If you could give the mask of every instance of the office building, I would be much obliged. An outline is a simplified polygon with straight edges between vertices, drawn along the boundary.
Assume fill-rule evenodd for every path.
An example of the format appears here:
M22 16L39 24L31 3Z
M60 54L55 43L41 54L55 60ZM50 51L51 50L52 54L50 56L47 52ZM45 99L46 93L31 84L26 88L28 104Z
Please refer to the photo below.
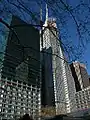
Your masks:
M72 73L74 79L76 90L77 91L79 91L89 86L90 85L89 82L88 72L87 74L86 66L83 64L79 62L76 61L74 62L70 65Z
M46 10L46 19L43 31L43 41L41 38L41 43L43 42L42 46L41 47L43 51L42 53L43 67L43 72L42 92L42 105L47 106L55 106L56 108L56 114L68 113L76 109L74 107L73 109L72 99L76 98L75 97L75 87L73 78L68 64L67 61L66 61L62 50L60 41L58 39L58 33L56 25L56 20L52 18L48 19L48 10Z
M8 37L7 42L6 40L5 50L3 51L3 55L4 57L2 62L2 66L0 70L0 94L0 119L6 119L10 120L12 119L16 119L23 115L23 114L27 113L35 117L40 114L41 100L40 80L40 41L39 30L38 30L32 26L29 25L25 23L25 22L14 16L12 16L11 26L15 27L13 28L15 32L10 31Z
M76 102L77 110L88 110L86 109L90 108L90 86L86 88L85 88L81 91L77 92L75 96L76 98Z

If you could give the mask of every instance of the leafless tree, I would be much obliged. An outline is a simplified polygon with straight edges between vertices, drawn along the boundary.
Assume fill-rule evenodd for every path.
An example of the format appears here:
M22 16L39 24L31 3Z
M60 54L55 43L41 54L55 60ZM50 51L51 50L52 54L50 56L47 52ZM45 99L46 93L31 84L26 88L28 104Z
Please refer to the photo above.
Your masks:
M47 3L49 10L49 16L51 17L55 17L57 20L58 29L59 33L59 38L62 42L64 46L63 47L65 51L66 54L69 53L69 56L70 60L73 60L81 58L85 49L86 49L86 45L88 44L90 37L90 31L89 26L90 20L89 18L90 14L90 10L89 1L87 0L77 0L74 2L69 1L71 0L37 0L1 0L0 3L0 16L1 14L2 18L7 19L7 15L8 17L10 14L18 16L22 19L28 23L35 24L40 24L40 9L42 9L42 17L44 22L45 16L45 4ZM65 45L66 47L66 48L64 47ZM67 52L66 50L67 47Z

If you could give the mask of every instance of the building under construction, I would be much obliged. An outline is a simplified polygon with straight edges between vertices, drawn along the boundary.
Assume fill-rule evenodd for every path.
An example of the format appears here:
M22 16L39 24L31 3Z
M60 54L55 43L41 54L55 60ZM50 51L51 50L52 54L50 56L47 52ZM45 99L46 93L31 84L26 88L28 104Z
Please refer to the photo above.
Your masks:
M48 9L46 9L46 19L43 30L43 38L41 40L41 44L42 52L43 70L44 72L42 78L43 76L42 83L42 105L47 106L55 106L56 110L56 114L68 113L75 110L75 101L74 103L75 95L75 86L73 78L71 72L70 68L66 59L65 60L64 52L61 47L62 45L58 37L58 31L56 23L56 20L52 18L49 19L48 16Z

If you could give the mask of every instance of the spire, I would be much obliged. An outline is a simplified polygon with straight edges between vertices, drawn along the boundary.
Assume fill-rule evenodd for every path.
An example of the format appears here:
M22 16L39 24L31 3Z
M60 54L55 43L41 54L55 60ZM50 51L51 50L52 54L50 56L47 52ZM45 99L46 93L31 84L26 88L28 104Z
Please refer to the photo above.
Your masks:
M46 21L48 21L48 7L46 2Z
M40 4L40 19L42 22L42 1Z
M42 22L42 8L40 8L40 19Z
M46 2L46 15L45 26L49 25L48 24L48 7Z

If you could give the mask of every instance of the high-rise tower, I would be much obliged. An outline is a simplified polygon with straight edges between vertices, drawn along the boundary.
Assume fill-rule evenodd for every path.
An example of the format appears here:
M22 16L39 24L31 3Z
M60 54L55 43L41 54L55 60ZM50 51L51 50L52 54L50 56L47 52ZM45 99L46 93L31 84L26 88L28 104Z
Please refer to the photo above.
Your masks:
M75 84L76 90L77 92L89 86L90 86L88 72L87 74L86 66L83 64L77 61L74 62L70 65L73 77L74 77Z
M58 39L58 33L56 25L56 20L53 18L48 18L48 10L46 7L46 19L43 31L43 62L44 68L43 70L44 78L42 82L42 99L42 103L43 105L54 106L54 105L56 106L56 110L57 114L60 113L67 113L72 111L73 110L74 110L72 102L72 99L74 99L75 91L75 87L73 77L72 77L70 69L68 64L66 60L65 59L63 52L61 48L61 44L59 40Z
M0 119L9 119L7 120L17 119L24 114L27 113L35 117L38 115L39 115L41 104L40 94L41 96L40 87L40 43L39 30L30 25L26 23L20 19L14 16L12 16L11 26L14 26L14 31L16 32L17 36L11 31L9 33L7 41L5 46L5 50L3 53L4 59L3 57L2 66L0 69ZM18 36L19 40L19 42L17 38Z

